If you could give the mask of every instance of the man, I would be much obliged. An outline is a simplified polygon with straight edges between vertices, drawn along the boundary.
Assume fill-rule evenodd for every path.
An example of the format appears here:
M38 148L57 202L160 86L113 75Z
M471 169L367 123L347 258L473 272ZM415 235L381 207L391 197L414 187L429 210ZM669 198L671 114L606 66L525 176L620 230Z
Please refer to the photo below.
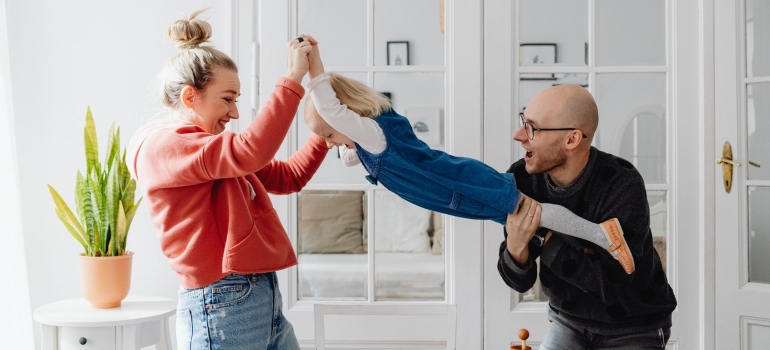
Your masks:
M645 185L641 176L631 163L592 147L591 143L598 126L598 110L592 95L585 89L575 85L560 85L546 89L532 98L521 118L522 125L513 135L526 151L524 158L513 164L508 171L514 174L518 188L533 200L524 199L517 213L506 224L506 240L501 244L498 269L505 283L519 292L525 292L534 285L537 275L536 257L540 257L540 279L543 290L549 298L549 319L552 325L539 349L664 349L670 334L671 314L676 306L676 299L663 270L659 256L653 247ZM628 275L607 251L588 241L537 228L540 216L531 214L537 210L538 202L560 204L588 221L601 222L614 217L618 218L635 262L636 271Z

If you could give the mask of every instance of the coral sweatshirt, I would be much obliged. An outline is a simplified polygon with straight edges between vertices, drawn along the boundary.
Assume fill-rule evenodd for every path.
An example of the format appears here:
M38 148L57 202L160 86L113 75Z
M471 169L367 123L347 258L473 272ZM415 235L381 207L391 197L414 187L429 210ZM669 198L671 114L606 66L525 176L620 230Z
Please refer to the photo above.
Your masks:
M325 140L313 134L302 148L285 161L273 160L294 119L305 88L290 79L281 78L268 102L244 132L237 134L226 131L218 135L212 135L190 122L174 118L161 119L144 125L132 136L127 153L129 169L141 188L163 251L177 275L181 286L188 289L204 287L231 273L256 273L271 272L292 266L297 263L295 252L267 193L286 194L301 191L319 167L328 151Z

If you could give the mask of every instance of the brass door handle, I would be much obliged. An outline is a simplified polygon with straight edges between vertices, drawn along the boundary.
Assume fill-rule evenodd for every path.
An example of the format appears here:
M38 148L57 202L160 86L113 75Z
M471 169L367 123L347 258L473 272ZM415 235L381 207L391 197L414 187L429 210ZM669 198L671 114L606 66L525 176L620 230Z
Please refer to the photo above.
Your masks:
M752 161L749 161L749 164L758 168L761 166L760 164Z
M732 160L728 158L729 159L722 158L718 158L716 162L716 164L728 164L736 166L742 166L742 164L738 162L732 161Z
M723 165L722 166L723 182L725 190L728 194L731 190L733 174L733 166L742 166L742 164L738 162L732 161L732 150L729 141L724 143L723 148L722 157L717 159L715 163Z

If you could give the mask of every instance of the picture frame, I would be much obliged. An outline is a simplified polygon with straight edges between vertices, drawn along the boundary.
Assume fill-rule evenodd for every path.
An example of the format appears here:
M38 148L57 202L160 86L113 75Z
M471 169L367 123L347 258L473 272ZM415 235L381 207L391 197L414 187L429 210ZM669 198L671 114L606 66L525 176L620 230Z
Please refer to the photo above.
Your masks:
M409 41L387 41L387 65L410 65L409 56Z
M521 43L519 51L520 66L530 66L544 64L555 64L557 61L557 44L553 43ZM522 73L520 76L520 80L556 80L554 73Z

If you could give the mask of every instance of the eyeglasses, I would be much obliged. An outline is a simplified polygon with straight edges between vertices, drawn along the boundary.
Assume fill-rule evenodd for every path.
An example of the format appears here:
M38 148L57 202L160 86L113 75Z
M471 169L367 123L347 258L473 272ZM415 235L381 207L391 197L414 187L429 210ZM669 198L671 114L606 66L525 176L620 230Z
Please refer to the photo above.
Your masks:
M531 123L525 121L523 113L519 113L520 125L525 127L526 134L530 140L534 139L534 131L557 131L576 130L580 130L577 128L538 128L534 127ZM585 133L582 133L583 138L587 138L587 134L586 136Z

